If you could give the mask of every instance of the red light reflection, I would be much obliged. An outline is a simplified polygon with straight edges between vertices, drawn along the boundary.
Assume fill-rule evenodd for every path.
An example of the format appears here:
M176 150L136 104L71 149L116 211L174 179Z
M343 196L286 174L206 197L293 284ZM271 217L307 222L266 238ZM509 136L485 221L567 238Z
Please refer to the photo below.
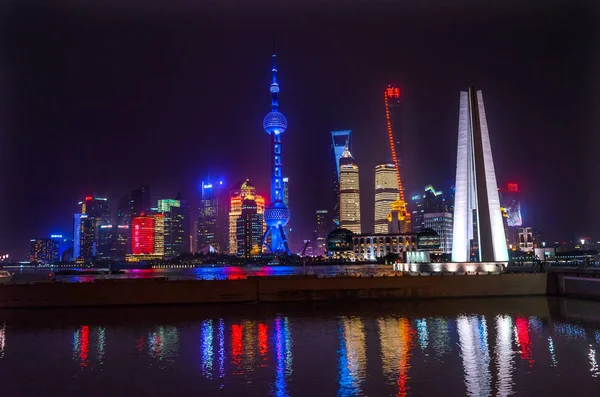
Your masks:
M232 341L232 360L233 364L239 367L241 362L241 358L243 351L243 326L234 324L231 329Z
M530 368L533 366L534 360L532 354L532 345L528 329L529 321L525 318L521 317L517 317L516 322L516 326L518 342L521 348L520 358L524 360L528 360Z

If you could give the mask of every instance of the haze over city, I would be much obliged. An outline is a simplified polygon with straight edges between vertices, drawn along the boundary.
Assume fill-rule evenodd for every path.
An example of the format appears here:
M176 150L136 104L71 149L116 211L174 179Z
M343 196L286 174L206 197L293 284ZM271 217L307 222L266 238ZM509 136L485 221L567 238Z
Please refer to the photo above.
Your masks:
M1 194L3 198L0 251L22 258L28 250L29 239L57 232L71 236L76 203L91 191L108 197L114 206L124 194L142 185L150 185L155 199L181 194L196 208L201 180L224 180L230 187L250 177L260 193L269 196L269 138L262 128L262 120L269 106L270 55L275 34L281 89L280 105L290 124L283 138L285 172L290 178L290 203L296 239L311 238L315 210L332 207L330 129L352 129L354 156L361 169L361 203L364 230L373 230L373 172L375 165L390 160L381 92L388 83L401 87L403 127L395 132L407 197L429 184L445 192L454 184L459 93L471 84L484 91L498 184L515 181L521 188L523 218L549 240L569 240L600 235L595 205L600 197L596 159L599 94L597 5L592 2L507 2L485 9L472 0L442 8L442 1L416 7L403 2L384 6L377 2L345 4L326 3L314 14L314 5L297 4L291 10L272 4L250 9L225 5L200 6L180 1L167 8L152 2L24 2L3 5L2 114Z

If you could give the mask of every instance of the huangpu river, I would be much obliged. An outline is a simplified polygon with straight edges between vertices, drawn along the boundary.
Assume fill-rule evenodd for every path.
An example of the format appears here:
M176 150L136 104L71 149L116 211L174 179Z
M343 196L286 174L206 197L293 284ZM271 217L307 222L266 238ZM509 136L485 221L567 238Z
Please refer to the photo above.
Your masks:
M395 303L383 302L275 305L176 306L26 310L0 310L0 380L2 395L13 396L314 396L595 396L600 395L600 302L537 297L528 298L466 299Z

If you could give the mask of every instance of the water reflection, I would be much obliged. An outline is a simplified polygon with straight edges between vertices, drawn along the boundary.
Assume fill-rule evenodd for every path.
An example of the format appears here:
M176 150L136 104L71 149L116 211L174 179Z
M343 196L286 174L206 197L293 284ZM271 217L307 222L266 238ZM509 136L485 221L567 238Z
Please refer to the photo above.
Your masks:
M338 354L339 374L339 383L338 396L352 396L360 394L360 385L366 375L366 346L364 324L360 318L352 317L354 318L342 318L339 323L338 332L340 343Z
M287 381L291 376L293 372L292 363L293 359L292 354L292 339L288 317L284 318L279 317L275 320L274 329L274 343L276 363L275 396L280 397L289 396L287 385Z
M250 395L271 396L336 395L340 396L381 395L430 395L509 396L514 394L533 395L567 395L574 384L583 395L596 395L600 384L600 327L596 324L551 317L548 312L532 316L527 313L516 315L517 311L484 310L473 315L439 315L443 311L423 312L420 308L401 312L351 312L346 316L305 314L283 315L204 316L196 313L182 321L142 321L123 324L117 321L77 322L59 326L45 325L30 332L31 319L14 326L10 317L0 322L0 374L10 381L21 376L19 370L25 367L39 375L46 366L62 369L49 375L58 382L69 383L84 390L99 387L98 394L109 395L111 391L90 383L101 372L106 383L119 384L133 380L138 384L148 384L157 389L140 389L139 395L168 394L160 382L175 384L186 395ZM6 395L28 395L15 380ZM320 388L307 393L313 381ZM12 343L6 349L6 338ZM64 366L64 358L71 364Z
M408 319L404 318L390 318L378 319L378 324L382 365L383 372L386 380L392 380L397 389L396 396L406 396L410 388L408 384L409 379L408 372L411 366L410 363L412 343L414 331Z
M1 360L4 356L4 353L6 341L6 323L2 323L0 326L0 358Z
M484 316L468 316L461 315L458 319L458 331L464 371L465 383L468 395L480 397L491 395L491 377L489 367L490 361L490 357L487 339L487 324Z
M161 367L165 364L173 364L179 352L179 334L177 328L172 326L160 326L148 334L147 339L148 354L150 357L159 361Z
M497 369L497 396L507 396L512 394L512 388L513 384L512 380L513 362L512 335L512 320L510 316L502 315L498 315L496 318L496 336L495 357L495 361Z
M77 361L82 369L89 366L94 359L95 364L102 365L104 362L106 341L105 328L103 327L90 327L86 325L83 325L75 330L72 337L72 356L73 360ZM95 354L92 359L90 356L91 352L90 351L93 346Z
M202 373L204 377L209 379L212 378L214 349L213 342L213 335L214 331L213 320L203 320L201 327L201 335L202 340L201 345L201 363Z

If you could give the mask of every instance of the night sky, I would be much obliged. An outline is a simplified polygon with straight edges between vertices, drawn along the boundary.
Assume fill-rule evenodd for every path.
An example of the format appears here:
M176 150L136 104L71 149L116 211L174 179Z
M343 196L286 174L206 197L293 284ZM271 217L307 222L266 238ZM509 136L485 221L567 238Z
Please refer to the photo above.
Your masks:
M199 183L209 175L231 186L249 176L266 197L269 192L270 149L268 136L262 129L262 120L270 105L269 85L272 38L276 34L281 108L290 125L283 136L284 173L290 177L290 203L296 242L312 236L315 210L331 208L330 129L352 129L355 160L360 167L363 231L373 230L374 165L389 161L382 92L387 83L400 85L403 98L402 130L395 131L402 163L401 172L408 197L428 184L447 191L455 176L459 92L472 84L483 91L499 186L514 181L522 187L524 223L538 228L546 241L600 236L600 170L598 164L600 109L600 11L596 1L428 1L416 6L407 1L261 1L261 7L245 1L212 2L131 0L75 1L8 1L0 5L1 20L0 97L0 252L24 257L31 238L57 233L72 236L72 217L78 200L89 191L108 196L114 209L122 196L145 183L150 185L155 199L174 196L179 192L197 207Z

